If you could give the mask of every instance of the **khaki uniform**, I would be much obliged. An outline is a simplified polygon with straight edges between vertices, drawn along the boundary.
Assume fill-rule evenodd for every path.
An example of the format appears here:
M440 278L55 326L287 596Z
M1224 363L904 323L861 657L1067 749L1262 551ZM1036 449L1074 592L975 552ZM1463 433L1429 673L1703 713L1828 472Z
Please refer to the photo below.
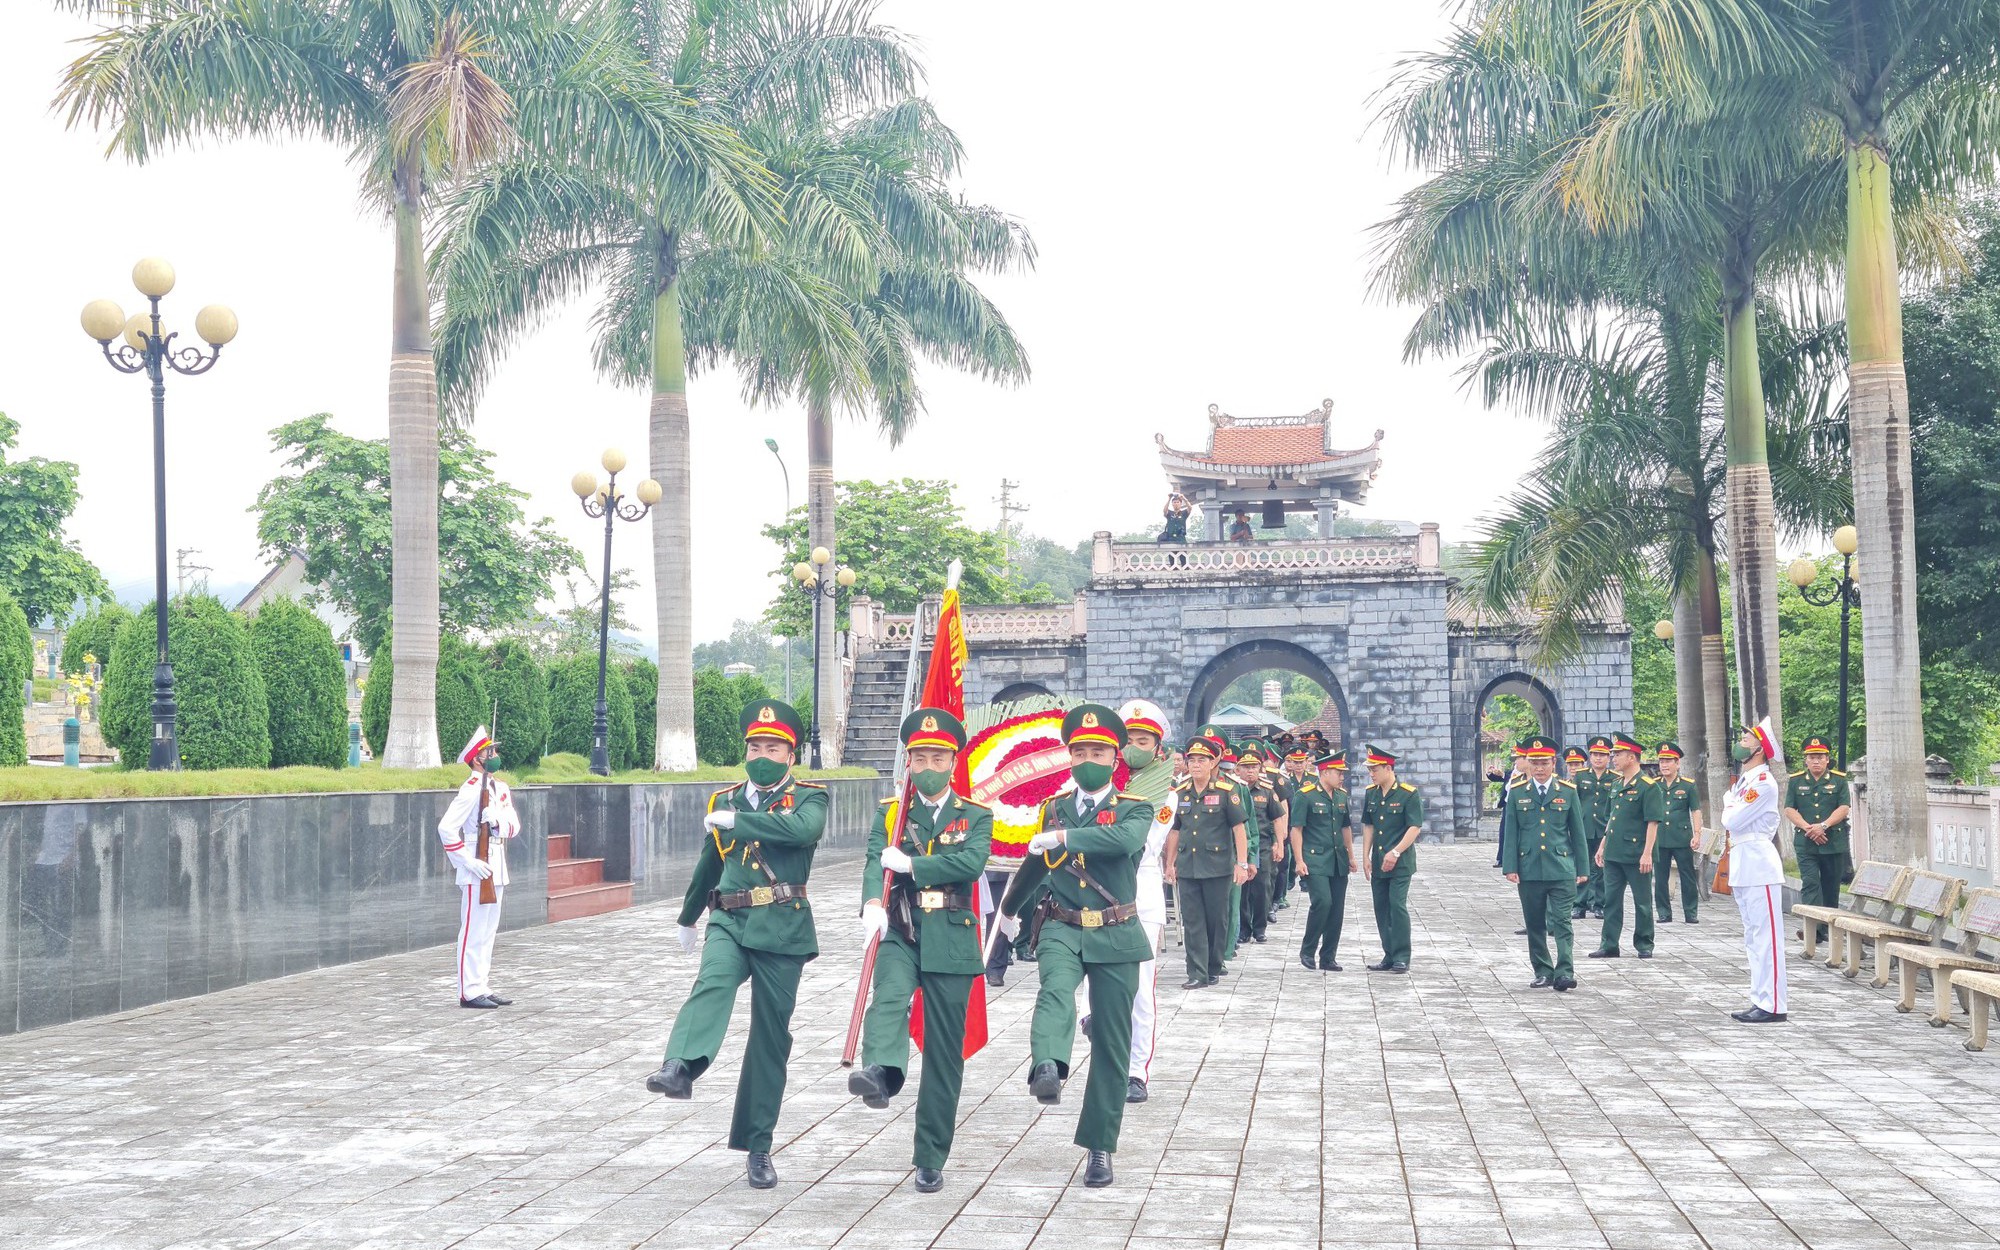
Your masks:
M1197 790L1191 778L1179 785L1174 827L1178 838L1175 865L1176 893L1184 929L1184 951L1189 982L1214 982L1223 972L1229 937L1234 936L1235 918L1228 910L1237 859L1233 828L1250 820L1243 787L1218 776L1206 790Z

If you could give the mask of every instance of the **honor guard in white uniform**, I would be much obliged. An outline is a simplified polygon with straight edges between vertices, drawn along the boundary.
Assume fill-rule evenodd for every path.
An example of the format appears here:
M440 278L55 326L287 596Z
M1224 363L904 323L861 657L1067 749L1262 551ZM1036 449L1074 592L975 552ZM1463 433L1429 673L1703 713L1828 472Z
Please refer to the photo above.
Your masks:
M1167 721L1164 712L1151 701L1134 698L1117 710L1126 724L1128 739L1122 755L1131 773L1124 790L1158 806L1137 872L1137 915L1153 954L1141 965L1133 1009L1127 1096L1127 1103L1145 1102L1157 1034L1156 990L1158 959L1166 924L1163 850L1173 825L1177 797L1173 789L1173 770L1166 753Z
M1745 1024L1786 1021L1786 985L1780 919L1783 907L1784 868L1776 840L1784 791L1773 766L1782 756L1768 717L1744 734L1731 751L1740 768L1739 776L1723 800L1722 821L1728 835L1729 888L1740 910L1751 982L1751 1007L1731 1014Z
M504 844L519 833L520 821L507 784L489 775L495 744L484 725L475 732L458 759L474 771L454 795L437 827L445 855L454 869L462 921L456 952L456 974L461 1007L483 1009L505 1006L513 1000L491 993L488 982L493 947L500 920L502 899L508 879Z

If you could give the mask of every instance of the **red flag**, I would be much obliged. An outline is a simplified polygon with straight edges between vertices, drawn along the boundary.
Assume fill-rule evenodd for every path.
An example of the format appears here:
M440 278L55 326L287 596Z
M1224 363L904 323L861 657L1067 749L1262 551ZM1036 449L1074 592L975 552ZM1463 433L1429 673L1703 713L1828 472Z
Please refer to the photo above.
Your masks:
M941 604L938 627L921 696L921 705L947 710L962 721L964 717L964 676L968 658L962 611L956 588L946 590ZM988 1042L986 984L983 975L974 977L968 1004L963 1053L969 1059ZM920 1050L923 1045L923 1004L920 990L912 1002L909 1028L913 1040ZM963 797L969 790L969 775L965 754L960 753L952 790ZM973 883L974 911L976 918L984 913L987 892L983 875ZM984 921L974 925L982 952L985 946Z

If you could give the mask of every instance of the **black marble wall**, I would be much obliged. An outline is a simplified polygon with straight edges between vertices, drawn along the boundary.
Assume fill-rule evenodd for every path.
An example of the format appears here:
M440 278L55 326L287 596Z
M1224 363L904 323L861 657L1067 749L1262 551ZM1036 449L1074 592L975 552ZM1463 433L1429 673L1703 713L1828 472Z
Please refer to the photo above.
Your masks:
M315 968L453 942L457 932L456 888L435 830L450 793L416 792L0 804L0 1034L130 1009ZM515 791L523 832L509 848L510 894L502 926L511 929L546 923L546 834L573 833L576 855L605 857L605 880L633 880L635 903L681 897L712 783L671 785L522 787ZM871 779L832 783L835 813L826 846L836 853L863 845L869 815L888 783Z

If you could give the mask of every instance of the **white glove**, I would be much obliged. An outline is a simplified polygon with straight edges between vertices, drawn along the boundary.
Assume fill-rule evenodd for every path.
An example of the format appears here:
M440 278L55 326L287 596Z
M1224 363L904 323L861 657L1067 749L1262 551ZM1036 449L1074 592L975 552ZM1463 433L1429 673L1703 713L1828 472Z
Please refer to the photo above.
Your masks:
M458 866L474 875L476 879L483 881L493 876L493 870L490 865L474 856L465 856L458 861Z
M1027 853L1038 854L1056 850L1064 846L1064 834L1060 831L1050 830L1034 834L1027 845Z
M880 857L881 866L886 870L901 874L911 873L913 865L911 857L899 847L884 847Z
M1017 937L1021 929L1021 921L1019 917L1001 913L997 922L1000 933L1011 941Z
M872 902L864 906L862 917L864 944L872 940L879 940L886 936L888 928L888 922L885 908L878 902Z
M677 936L679 944L684 954L693 955L697 950L699 943L698 932L695 926L688 925L679 925L677 931Z
M736 818L736 811L724 809L708 813L704 819L704 827L711 830L716 829L733 829Z

